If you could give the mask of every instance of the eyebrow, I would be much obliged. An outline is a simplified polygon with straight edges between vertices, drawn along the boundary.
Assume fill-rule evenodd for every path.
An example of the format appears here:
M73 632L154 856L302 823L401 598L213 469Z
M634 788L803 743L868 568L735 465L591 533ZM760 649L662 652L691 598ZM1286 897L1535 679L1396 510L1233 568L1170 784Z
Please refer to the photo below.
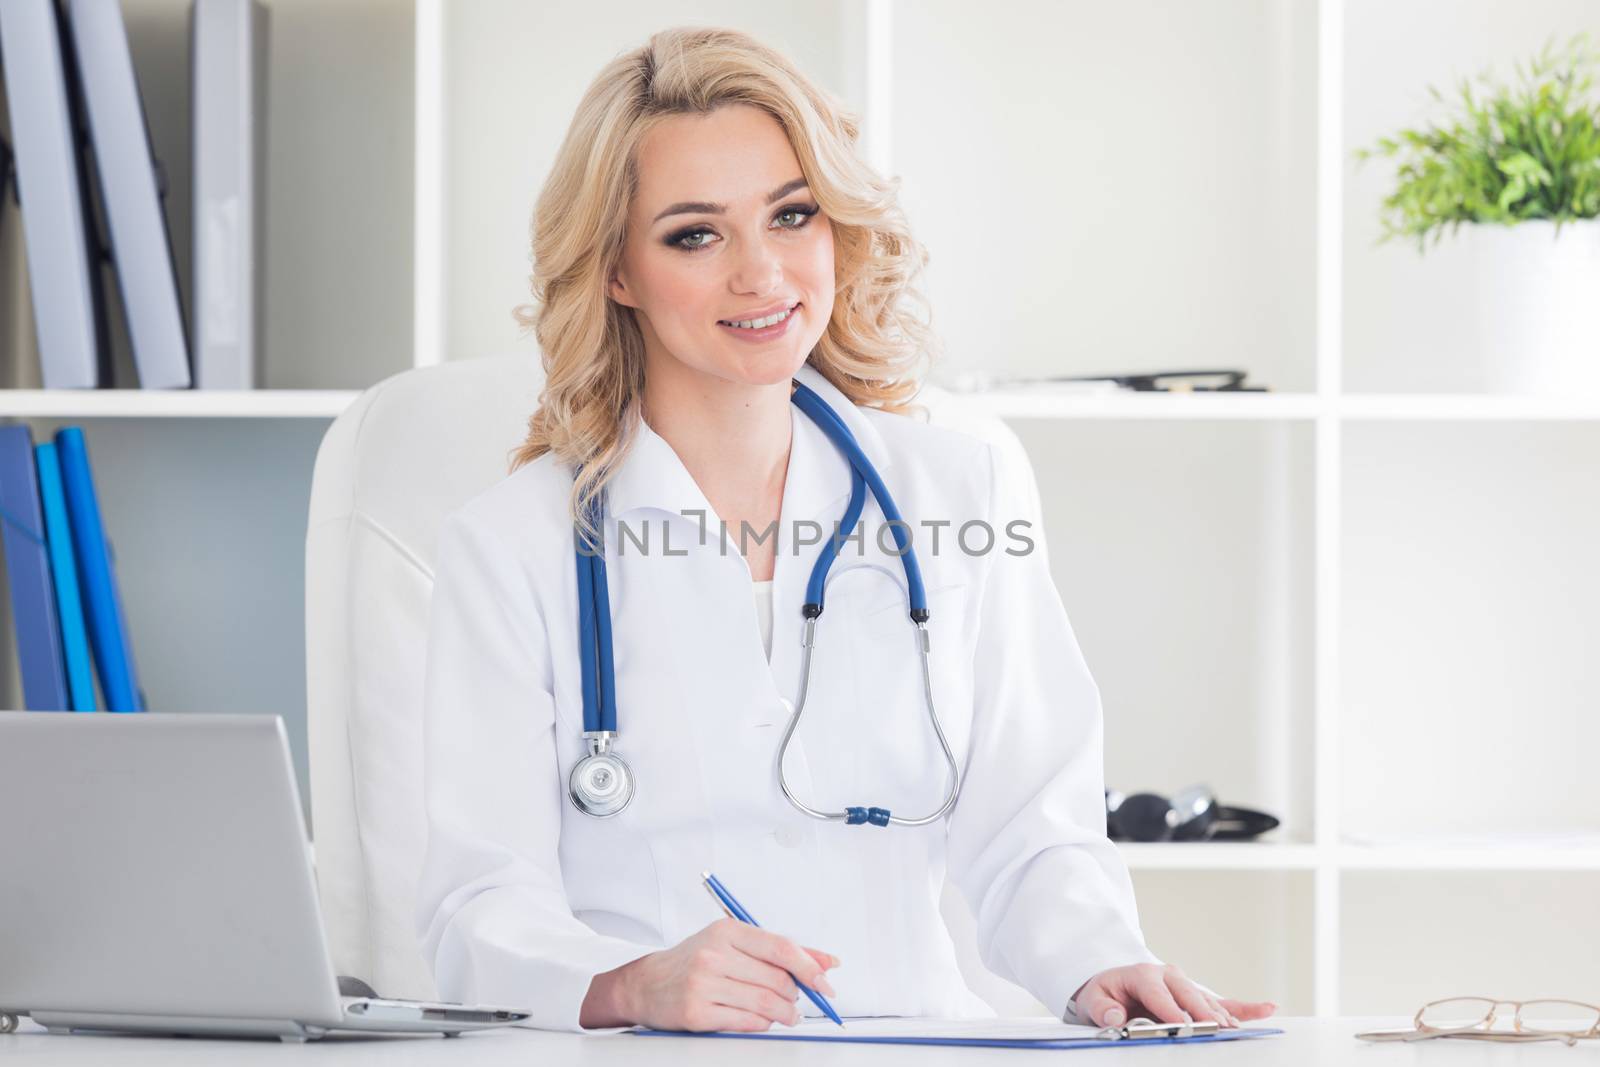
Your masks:
M698 202L680 202L672 205L661 212L652 220L652 224L674 214L696 213L715 214L726 214L727 206L721 203L700 201ZM765 200L768 205L774 204L788 194L806 186L808 181L802 176L791 180L769 194Z

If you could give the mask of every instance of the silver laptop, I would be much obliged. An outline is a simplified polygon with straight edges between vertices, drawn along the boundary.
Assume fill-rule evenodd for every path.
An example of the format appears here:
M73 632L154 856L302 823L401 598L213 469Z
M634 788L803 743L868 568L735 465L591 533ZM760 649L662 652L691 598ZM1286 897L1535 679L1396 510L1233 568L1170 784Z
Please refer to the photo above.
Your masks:
M268 1035L299 1042L334 1030L457 1033L523 1021L527 1013L500 1008L341 995L361 985L335 977L319 913L313 868L282 722L277 716L0 712L0 815L6 836L0 856L0 1013L27 1015L53 1032L99 1030Z

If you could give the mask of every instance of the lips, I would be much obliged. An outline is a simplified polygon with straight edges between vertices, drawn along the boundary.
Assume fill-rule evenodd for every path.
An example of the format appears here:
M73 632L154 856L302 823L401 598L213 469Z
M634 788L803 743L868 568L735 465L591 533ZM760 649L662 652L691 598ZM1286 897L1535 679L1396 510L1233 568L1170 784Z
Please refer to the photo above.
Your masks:
M799 306L799 301L779 303L757 311L746 313L742 313L719 320L719 323L730 325L739 322L756 320L786 311Z

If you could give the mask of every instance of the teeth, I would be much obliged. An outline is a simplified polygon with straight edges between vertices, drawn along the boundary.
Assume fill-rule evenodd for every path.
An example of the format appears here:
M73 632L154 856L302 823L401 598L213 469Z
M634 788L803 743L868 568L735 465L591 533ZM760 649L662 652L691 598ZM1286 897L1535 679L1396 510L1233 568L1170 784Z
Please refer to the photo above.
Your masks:
M792 313L793 307L770 316L754 320L745 320L726 324L739 328L752 329L759 329L774 325L785 320Z

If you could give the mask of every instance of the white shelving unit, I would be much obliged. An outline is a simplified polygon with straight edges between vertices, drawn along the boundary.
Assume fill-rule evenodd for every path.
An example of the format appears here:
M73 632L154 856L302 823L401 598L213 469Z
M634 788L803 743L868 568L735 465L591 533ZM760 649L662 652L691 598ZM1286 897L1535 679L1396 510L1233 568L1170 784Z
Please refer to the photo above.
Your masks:
M1345 393L1343 384L1345 299L1347 125L1345 119L1345 33L1349 15L1344 0L1319 0L1316 22L1316 92L1315 391L1310 393L1190 394L1071 393L1046 385L967 394L966 403L1005 420L1124 421L1163 425L1196 421L1300 424L1312 434L1314 677L1311 774L1315 784L1309 842L1185 845L1122 845L1120 850L1137 876L1150 872L1179 872L1177 876L1277 873L1309 875L1312 900L1309 937L1312 1009L1319 1015L1340 1014L1346 942L1363 931L1346 925L1352 910L1343 898L1351 872L1411 877L1423 871L1491 875L1600 871L1600 847L1361 846L1347 841L1341 825L1344 698L1340 687L1347 665L1340 645L1343 615L1346 462L1349 435L1373 424L1600 424L1600 397L1548 397L1426 393L1378 394ZM868 62L888 65L887 2L875 5ZM1278 933L1292 940L1297 931L1282 928ZM1036 468L1051 457L1036 455ZM868 85L879 78L869 67ZM887 108L882 94L871 99Z

